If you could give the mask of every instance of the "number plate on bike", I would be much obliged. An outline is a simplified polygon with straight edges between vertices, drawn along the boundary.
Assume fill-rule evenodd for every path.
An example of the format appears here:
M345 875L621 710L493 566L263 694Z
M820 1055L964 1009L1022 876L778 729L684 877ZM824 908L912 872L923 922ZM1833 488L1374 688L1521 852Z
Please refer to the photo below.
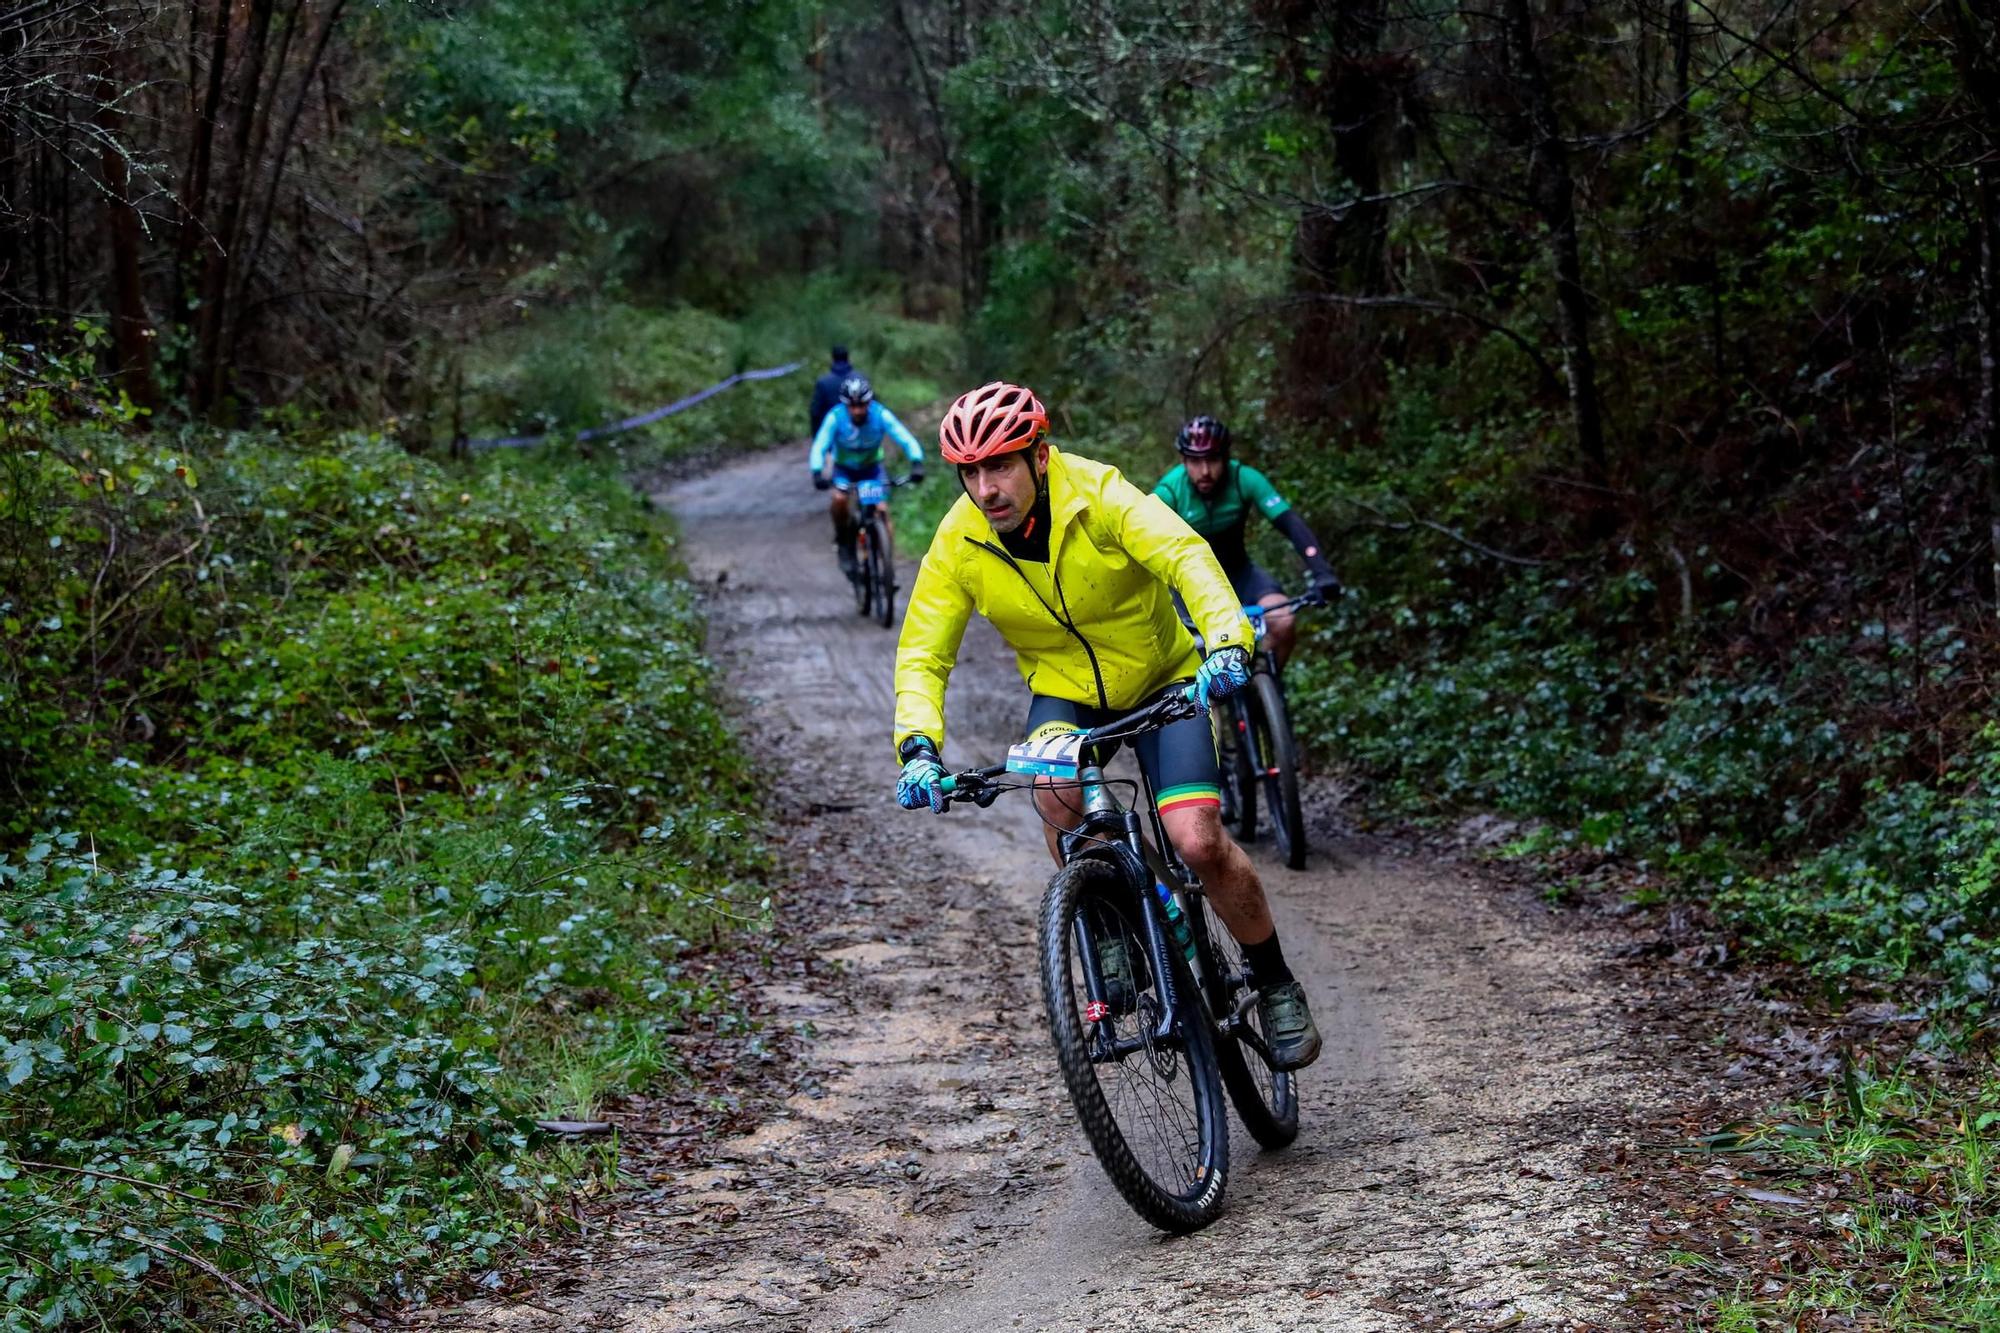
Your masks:
M1005 769L1010 773L1061 778L1076 778L1080 768L1082 732L1033 738L1018 743L1009 748Z
M864 505L879 505L886 502L888 487L884 481L877 479L861 480L856 486L860 502Z

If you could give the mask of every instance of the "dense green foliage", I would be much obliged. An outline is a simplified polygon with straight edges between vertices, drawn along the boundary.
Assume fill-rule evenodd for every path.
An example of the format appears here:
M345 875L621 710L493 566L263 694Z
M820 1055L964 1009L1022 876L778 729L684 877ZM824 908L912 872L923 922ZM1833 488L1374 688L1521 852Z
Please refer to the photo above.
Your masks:
M6 1325L128 1319L142 1307L211 1329L262 1303L312 1321L359 1297L420 1295L437 1281L482 1268L555 1197L591 1183L602 1164L547 1148L530 1117L590 1114L600 1096L675 1071L674 1033L740 1021L699 961L718 928L761 915L734 795L741 771L708 689L692 592L674 577L670 535L616 475L518 454L444 466L366 436L138 432L66 423L45 400L16 402L0 467L0 772L5 772L0 1043L0 1228Z
M1892 552L1869 560L1868 531L1844 556L1851 585L1814 591L1815 614L1780 622L1782 602L1808 594L1798 583L1738 588L1735 596L1708 601L1733 568L1732 529L1687 537L1629 534L1602 549L1562 550L1539 538L1522 475L1552 464L1488 428L1445 425L1431 396L1405 385L1381 453L1279 454L1307 506L1333 531L1355 591L1330 620L1296 675L1299 723L1325 756L1357 765L1378 779L1376 793L1399 808L1429 815L1478 807L1545 824L1517 853L1590 846L1631 858L1713 904L1750 944L1811 967L1829 982L1914 982L1959 1019L1983 1019L1995 928L1981 867L2000 846L1981 806L1990 788L1993 742L1963 705L1985 676L1982 616L1972 606L1912 612ZM1956 481L1947 461L1861 448L1852 458L1868 490L1842 498L1843 507L1938 504ZM1818 508L1819 477L1808 474L1778 503L1812 508L1820 522L1859 517Z
M469 432L574 430L676 400L733 372L797 360L802 369L787 377L742 383L694 411L666 418L635 438L616 439L611 446L643 458L684 454L705 444L771 444L802 437L812 380L826 371L826 350L832 343L848 344L855 364L869 374L882 401L906 416L920 410L942 393L941 376L956 360L956 339L950 329L888 314L879 292L832 274L812 280L768 283L736 319L691 307L658 308L584 299L523 321L483 341L467 361L465 418Z
M1982 876L1995 843L1978 810L1991 763L1981 710L1994 669L1989 481L1996 464L1989 328L2000 296L1979 256L2000 215L1989 172L2000 37L1972 8L1759 3L1729 14L1676 3L1445 9L1376 0L1352 5L1016 7L961 45L912 43L913 68L942 69L945 135L979 199L980 301L965 310L974 370L1027 378L1057 410L1057 440L1156 477L1177 420L1200 410L1222 414L1322 533L1355 594L1322 622L1294 680L1301 722L1321 757L1360 770L1380 801L1426 815L1481 806L1540 825L1517 850L1587 846L1630 858L1715 906L1745 940L1842 984L1909 983L1958 1019L1982 1020L1992 928Z
M69 1217L103 1232L11 1300L219 1299L221 1278L165 1277L125 1218L304 1310L370 1287L389 1257L427 1244L426 1271L482 1263L475 1192L543 1190L515 1117L662 1067L664 1030L714 1002L675 971L741 862L717 815L733 763L698 681L696 626L653 523L606 478L521 457L446 467L313 424L327 403L420 451L452 435L575 430L843 340L904 415L988 377L1030 382L1051 406L1059 442L1153 480L1182 417L1217 412L1318 528L1353 594L1314 622L1291 679L1299 725L1321 760L1359 772L1379 805L1429 818L1481 807L1521 821L1516 856L1594 850L1709 906L1744 944L1807 968L1835 999L1875 986L1920 999L1952 1037L1989 1022L1996 957L1995 519L2000 467L2000 28L1983 6L1751 0L1719 10L1681 0L1054 5L1035 1L655 6L603 0L368 8L196 3L36 10L1 56L0 228L25 260L0 276L13 419L0 558L0 783L21 966L68 970L54 1005L6 1020L13 1228ZM800 432L805 379L755 385L591 457L631 462ZM902 539L916 544L953 489L899 496ZM165 92L146 115L99 97L107 68ZM79 427L63 396L100 373L112 386ZM173 423L257 418L287 433L222 435ZM74 1099L88 1125L55 1139L50 1108ZM240 1169L254 1140L285 1182ZM239 991L297 1004L223 1009Z

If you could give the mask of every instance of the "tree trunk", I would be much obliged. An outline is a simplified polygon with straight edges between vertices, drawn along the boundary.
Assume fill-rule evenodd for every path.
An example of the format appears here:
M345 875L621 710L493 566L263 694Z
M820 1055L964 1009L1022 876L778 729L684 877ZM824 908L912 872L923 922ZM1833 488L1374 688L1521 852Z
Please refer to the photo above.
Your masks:
M1322 122L1332 143L1335 164L1353 196L1340 206L1312 200L1300 209L1294 229L1291 286L1302 295L1378 295L1388 289L1388 239L1392 213L1382 195L1387 163L1387 129L1407 72L1403 60L1384 57L1381 47L1385 29L1384 0L1346 0L1329 8L1309 0L1264 0L1257 13L1275 27L1276 69L1289 99ZM1323 302L1306 302L1295 319L1286 354L1295 412L1308 417L1366 417L1380 392L1377 383L1353 384L1344 405L1335 398L1335 382L1352 377L1352 340L1342 338L1357 317L1353 309Z
M1553 91L1537 48L1533 16L1527 0L1505 0L1504 16L1509 57L1524 90L1532 136L1530 187L1537 211L1549 233L1549 247L1555 273L1559 334L1563 345L1575 442L1589 482L1601 487L1608 474L1601 401L1591 337L1590 301L1583 280L1572 170Z
M2000 181L1995 181L2000 169L1990 158L1975 168L1979 209L1978 329L1979 403L1973 431L1974 442L1986 464L1994 608L2000 611Z
M970 320L983 299L988 274L986 205L977 182L958 160L940 90L941 72L934 72L912 23L904 0L898 0L891 8L892 19L909 55L931 121L930 134L938 163L952 184L958 214L959 252L959 282L963 319ZM968 57L970 23L963 0L954 9L954 34L945 58L945 72Z
M1983 459L1986 472L1991 587L1987 590L1996 609L2000 609L2000 28L1986 7L1971 0L1954 0L1948 7L1957 41L1951 45L1962 91L1972 105L1978 155L1972 167L1974 274L1973 304L1975 313L1977 357L1977 401L1967 434L1976 454Z
M215 0L214 26L211 34L208 73L194 120L188 162L180 198L181 221L175 249L171 320L176 329L185 328L190 321L192 290L196 281L194 257L198 248L215 243L207 231L207 195L216 125L223 93L228 50L230 0ZM186 388L191 399L196 395L195 368L191 361L186 373ZM199 28L199 0L190 0L191 31Z
M312 44L272 158L257 221L248 234L251 238L236 278L236 298L232 305L232 318L227 346L231 356L239 345L246 326L240 316L247 299L248 290L265 248L273 221L276 200L306 102L334 30L344 8L345 0L331 0ZM293 16L295 25L304 9L303 3ZM273 93L275 98L278 82L274 78ZM284 73L281 62L278 77Z
M198 391L194 406L198 412L211 412L223 396L227 378L226 334L231 267L241 236L245 200L252 172L251 153L274 0L250 0L249 26L232 97L234 116L231 132L230 154L218 193L219 206L213 240L204 270L196 355Z
M155 331L145 303L140 267L142 229L137 211L131 201L128 164L119 134L122 118L117 108L118 90L108 72L100 78L95 121L101 133L101 183L103 188L104 220L110 258L108 301L120 387L138 405L152 410L158 403L153 361Z

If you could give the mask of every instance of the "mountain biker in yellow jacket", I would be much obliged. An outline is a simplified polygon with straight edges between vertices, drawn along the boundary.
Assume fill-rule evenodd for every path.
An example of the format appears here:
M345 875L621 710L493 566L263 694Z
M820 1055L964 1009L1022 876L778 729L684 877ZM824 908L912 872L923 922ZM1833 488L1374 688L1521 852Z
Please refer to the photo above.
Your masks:
M1202 706L1247 684L1251 629L1209 544L1159 500L1131 485L1114 467L1057 451L1047 441L1047 413L1026 388L995 382L960 397L941 425L941 445L965 492L940 523L912 588L897 652L895 738L903 768L897 799L906 809L942 810L944 695L965 628L974 610L987 617L1012 648L1032 697L1025 729L1030 736L1093 726L1135 708L1174 683L1193 678ZM1219 773L1209 719L1197 716L1139 738L1134 748L1151 778L1166 835L1203 884L1258 981L1263 1031L1278 1068L1299 1068L1317 1057L1321 1043L1301 986L1287 967L1256 870L1220 824ZM1035 793L1056 856L1059 833L1082 818L1073 793L1043 784ZM1177 590L1210 649L1202 658L1172 604ZM1099 958L1114 983L1125 959Z

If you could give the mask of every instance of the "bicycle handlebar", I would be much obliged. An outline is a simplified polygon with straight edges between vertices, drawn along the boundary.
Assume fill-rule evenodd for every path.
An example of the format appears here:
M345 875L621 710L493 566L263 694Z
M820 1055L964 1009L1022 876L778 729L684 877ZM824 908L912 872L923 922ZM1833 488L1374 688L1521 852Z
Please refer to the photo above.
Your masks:
M1290 613L1308 607L1325 605L1326 601L1325 596L1316 589L1292 597L1285 602L1276 606L1246 605L1241 608L1245 616L1253 621L1272 614Z
M1195 697L1195 686L1191 684L1170 690L1138 709L1082 733L1079 746L1089 747L1132 738L1198 715L1200 709ZM939 781L939 787L946 797L970 798L982 807L989 806L1003 788L995 781L1010 770L1005 763L948 775Z

